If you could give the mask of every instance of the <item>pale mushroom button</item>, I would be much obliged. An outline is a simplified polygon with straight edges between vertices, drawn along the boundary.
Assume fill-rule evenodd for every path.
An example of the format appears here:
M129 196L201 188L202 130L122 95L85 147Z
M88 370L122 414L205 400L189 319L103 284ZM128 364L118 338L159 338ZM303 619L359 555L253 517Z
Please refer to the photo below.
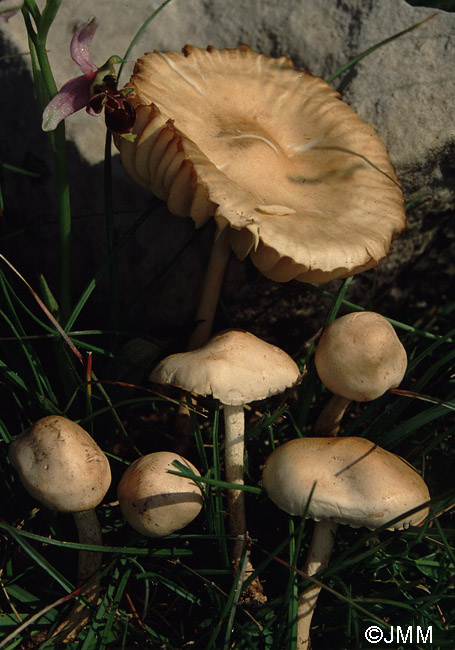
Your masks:
M315 364L318 375L323 384L332 392L333 396L322 411L314 427L314 435L336 435L338 431L343 414L351 401L363 402L376 399L390 389L398 386L404 377L407 366L407 354L393 327L386 318L376 312L364 311L350 313L336 319L325 328L317 344L315 352Z
M201 510L203 503L202 491L193 480L169 473L169 469L175 472L179 470L173 465L176 460L193 474L200 476L199 471L186 459L176 453L163 451L148 454L134 461L124 473L119 483L117 493L121 510L125 518L133 528L144 536L153 537L163 537L183 528L196 518Z

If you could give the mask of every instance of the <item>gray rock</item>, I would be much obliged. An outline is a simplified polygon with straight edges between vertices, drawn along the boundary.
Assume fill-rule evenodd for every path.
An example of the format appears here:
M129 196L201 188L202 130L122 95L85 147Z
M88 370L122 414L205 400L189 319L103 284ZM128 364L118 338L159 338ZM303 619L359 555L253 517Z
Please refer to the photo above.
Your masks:
M386 287L407 268L418 262L447 224L448 215L453 212L455 188L455 78L455 15L441 12L435 18L368 55L333 82L346 100L364 119L374 125L386 144L408 200L425 193L432 197L411 213L407 231L397 240L391 256L379 266L379 284ZM244 42L269 55L289 55L298 66L326 79L360 52L433 14L433 10L412 7L402 0L237 0L172 0L149 26L132 53L121 79L127 81L135 58L152 49L179 50L188 42L199 46L234 47ZM37 271L42 271L57 285L55 230L56 208L52 181L53 171L45 135L40 130L40 114L34 105L25 29L20 15L0 26L0 37L10 65L1 67L2 111L0 130L3 161L40 171L39 181L4 174L5 214L11 233L24 229L26 233L7 239L7 253L32 282ZM121 254L123 289L127 297L140 292L152 278L157 278L145 303L139 303L137 314L153 330L186 322L190 317L205 264L198 238L165 273L169 261L193 235L192 224L172 216L162 206L129 242ZM69 167L75 221L74 234L75 296L85 285L104 259L103 188L104 125L102 118L91 118L83 111L67 120ZM69 55L69 43L75 26L86 21L95 11L101 23L93 42L92 58L100 66L112 53L123 55L133 35L159 2L82 1L63 3L49 35L48 48L57 86L80 73ZM141 211L153 200L126 177L116 156L113 165L118 231L123 233ZM244 266L233 261L226 289L235 323L251 320L251 295L245 287ZM301 286L279 286L262 278L253 285L252 293L261 293L265 305L285 299L298 315L303 309L291 296L302 294ZM101 316L106 309L104 285L93 300ZM361 277L352 284L358 287L356 298L360 300L366 290ZM210 244L210 227L202 239L202 247Z

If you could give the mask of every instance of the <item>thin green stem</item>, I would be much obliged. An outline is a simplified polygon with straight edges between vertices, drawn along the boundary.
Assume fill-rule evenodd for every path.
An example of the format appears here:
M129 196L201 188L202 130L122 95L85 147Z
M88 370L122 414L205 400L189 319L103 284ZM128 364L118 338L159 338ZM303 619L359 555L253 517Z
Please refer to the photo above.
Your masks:
M112 135L107 130L105 144L104 169L104 191L105 213L107 248L109 263L109 329L114 332L118 329L120 318L120 303L118 257L116 247L116 239L114 213L113 207L112 184L111 149Z
M99 269L86 288L76 303L72 312L68 320L65 324L65 328L67 331L71 329L90 296L94 290L101 278L109 267L111 256L116 255L117 253L124 244L142 224L146 221L150 214L150 212L146 210L141 216L118 241L108 256L103 262Z
M395 327L411 333L420 337L435 340L440 340L444 336L424 330L421 330L405 323L386 317L387 320ZM329 298L335 299L337 295L317 285L307 284L308 289L314 292ZM341 304L356 311L366 311L366 308L346 300L341 298ZM448 339L447 342L452 343L452 339Z
M6 170L19 174L32 177L35 178L39 178L40 174L35 172L24 169L4 162L0 162L0 167Z
M389 37L365 50L344 65L327 79L327 82L330 83L362 59L375 51L379 48L387 44L416 29L436 16L436 13L429 16L423 20Z
M49 139L53 156L56 173L57 204L58 214L58 226L60 286L60 312L63 320L68 319L71 309L71 220L70 199L66 157L65 127L63 122L58 125L55 131L49 133ZM27 0L23 13L28 35L36 94L41 112L49 100L57 93L57 89L46 50L46 41L49 30L62 1L60 0L48 0L41 15L34 0ZM36 30L32 27L31 16L36 24Z
M154 19L172 0L165 0L144 22L133 38L129 46L126 51L124 56L123 61L119 69L118 77L120 77L124 64L128 59L133 49L136 44L140 39L149 25Z
M24 9L28 10L33 18L36 25L39 25L41 18L41 14L37 5L36 4L35 0L25 0L23 12L24 12Z
M52 24L59 9L62 0L47 0L44 8L41 15L41 19L39 23L38 29L38 33L39 37L45 42L49 30Z

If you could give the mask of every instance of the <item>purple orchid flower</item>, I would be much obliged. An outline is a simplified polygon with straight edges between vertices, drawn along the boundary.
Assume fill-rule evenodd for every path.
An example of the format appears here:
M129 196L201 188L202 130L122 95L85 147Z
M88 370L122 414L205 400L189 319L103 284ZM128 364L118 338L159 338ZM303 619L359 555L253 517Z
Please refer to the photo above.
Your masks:
M114 69L114 65L123 62L119 56L111 56L104 65L98 68L91 59L90 52L91 42L100 23L93 16L86 24L75 32L72 38L70 47L71 57L84 74L68 81L52 99L46 107L43 113L42 127L44 131L54 130L60 122L70 115L84 108L91 115L99 115L105 108L105 117L106 125L111 131L122 134L129 132L134 124L135 114L134 108L126 101L127 91L117 90L117 79Z
M9 19L22 8L23 0L0 0L0 20L7 23Z

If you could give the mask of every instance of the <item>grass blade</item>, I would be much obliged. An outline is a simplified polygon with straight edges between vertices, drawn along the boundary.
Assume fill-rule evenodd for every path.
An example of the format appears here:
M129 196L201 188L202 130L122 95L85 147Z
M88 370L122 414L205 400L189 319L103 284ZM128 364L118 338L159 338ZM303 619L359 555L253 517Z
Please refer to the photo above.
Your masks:
M328 77L327 82L331 83L342 74L368 55L371 54L381 47L382 47L416 29L439 14L434 13L423 20L399 32L368 48L348 62L330 76Z

